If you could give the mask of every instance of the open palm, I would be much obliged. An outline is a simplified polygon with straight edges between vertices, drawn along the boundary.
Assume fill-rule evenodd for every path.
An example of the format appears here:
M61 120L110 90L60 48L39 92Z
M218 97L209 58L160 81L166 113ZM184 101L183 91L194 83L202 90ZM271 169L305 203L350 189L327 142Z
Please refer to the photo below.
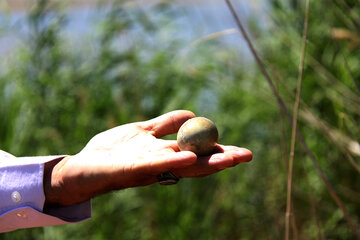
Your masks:
M123 125L103 132L95 136L80 153L66 158L59 162L53 169L50 192L52 201L66 205L86 200L96 195L109 191L152 184L157 181L157 175L163 172L171 171L176 176L180 178L187 177L200 177L215 173L226 168L234 166L242 162L251 161L252 155L249 150L232 146L217 145L218 152L210 156L197 158L194 153L187 151L180 151L175 140L165 140L160 137L175 133L185 121L195 116L192 112L179 110L171 112L151 120ZM54 196L61 196L60 198Z

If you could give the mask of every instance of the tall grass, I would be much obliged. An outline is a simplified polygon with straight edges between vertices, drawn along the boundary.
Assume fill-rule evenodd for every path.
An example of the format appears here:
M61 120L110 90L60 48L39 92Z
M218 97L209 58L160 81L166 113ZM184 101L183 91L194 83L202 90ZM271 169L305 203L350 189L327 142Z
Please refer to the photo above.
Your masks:
M291 199L292 189L292 182L293 166L295 146L295 136L298 135L299 139L308 155L312 161L316 170L326 186L328 191L342 212L350 227L358 239L360 239L360 233L357 224L354 223L341 200L318 163L314 155L308 147L305 140L297 129L297 119L300 101L300 93L302 80L303 68L307 37L308 14L309 8L309 1L306 1L306 9L303 39L303 46L300 58L300 62L299 73L296 97L294 107L294 113L292 117L277 90L270 76L267 72L266 67L260 58L245 30L237 14L230 1L226 0L226 2L229 8L253 55L260 69L268 83L272 91L275 96L280 107L288 118L289 122L292 122L292 128L290 156L289 160L288 183L288 189L285 228L285 239L290 239L290 220L292 209ZM337 142L342 140L335 139L325 126L321 124L325 134L332 140L334 145L340 148L351 164L357 171L359 169L357 164L351 156L350 152L341 147ZM358 89L358 85L348 65L346 58L342 52L342 56L344 59L344 63L349 74L356 88ZM349 12L351 9L344 0L339 3ZM296 238L296 227L293 228L293 238ZM352 20L356 23L357 17L352 16ZM358 145L360 144L356 143L354 144Z
M359 174L360 98L357 86L360 72L359 26L356 13L360 10L355 1L310 1L306 49L303 54L305 2L274 0L267 4L266 27L258 21L258 12L251 13L248 18L237 17L241 14L235 7L229 14L239 24L192 41L175 38L174 33L181 27L184 31L196 29L196 23L178 25L182 10L181 6L170 3L143 8L129 7L125 1L99 3L100 16L94 20L94 28L98 29L92 42L83 41L77 48L65 34L65 29L70 23L65 9L51 1L38 1L24 19L30 32L21 33L23 45L16 48L7 59L6 69L0 73L0 148L16 155L74 154L78 152L92 136L99 132L124 123L148 119L168 111L181 108L190 110L214 120L219 130L221 143L247 147L255 153L253 161L202 179L183 179L175 186L167 188L156 185L110 193L93 199L93 218L83 223L23 230L0 235L0 239L247 239L282 239L286 228L293 239L356 239L360 217ZM250 51L225 45L222 41L229 33L248 44ZM293 168L292 189L287 191L288 167ZM304 53L306 58L301 78L299 72ZM284 217L287 210L293 214L288 224ZM293 167L288 160L292 150L294 154ZM299 93L298 79L302 79L301 97ZM291 141L295 131L298 143ZM296 111L295 101L299 108L298 116L292 112ZM291 201L287 201L287 193L291 194Z

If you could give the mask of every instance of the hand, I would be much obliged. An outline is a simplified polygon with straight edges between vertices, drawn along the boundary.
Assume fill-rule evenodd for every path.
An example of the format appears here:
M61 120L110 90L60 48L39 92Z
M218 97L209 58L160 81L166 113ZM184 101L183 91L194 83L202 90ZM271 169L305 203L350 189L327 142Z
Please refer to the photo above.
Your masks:
M44 185L46 204L52 204L69 205L87 200L96 195L115 190L147 185L157 182L157 175L163 172L171 171L177 178L192 177L203 177L252 159L252 153L247 149L231 146L217 145L218 152L210 156L197 158L194 153L187 151L180 151L176 141L160 139L164 136L175 133L185 121L196 116L192 112L180 110L168 113L148 121L133 123L120 126L101 133L92 138L82 151L76 155L67 157L56 163L49 163L45 164Z

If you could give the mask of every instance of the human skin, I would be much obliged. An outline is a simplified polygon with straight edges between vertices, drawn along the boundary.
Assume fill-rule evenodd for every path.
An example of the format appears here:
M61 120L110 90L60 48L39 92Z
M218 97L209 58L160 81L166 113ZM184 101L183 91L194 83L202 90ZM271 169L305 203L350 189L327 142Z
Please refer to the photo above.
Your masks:
M101 133L93 137L89 142L78 154L66 157L61 160L46 163L44 169L45 204L70 205L87 200L97 195L116 190L149 185L157 182L157 175L164 172L170 171L179 178L198 177L203 177L251 160L253 154L247 149L234 146L216 145L217 152L209 156L197 157L195 153L188 151L180 151L176 140L165 140L161 138L167 135L176 133L185 121L196 116L191 111L177 110L147 121L132 123L119 126Z

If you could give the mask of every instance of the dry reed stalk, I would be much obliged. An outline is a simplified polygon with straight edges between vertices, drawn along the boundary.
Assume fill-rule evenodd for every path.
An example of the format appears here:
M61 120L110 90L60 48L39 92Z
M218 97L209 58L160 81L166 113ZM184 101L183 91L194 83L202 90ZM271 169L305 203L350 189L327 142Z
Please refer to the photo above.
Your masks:
M354 168L354 169L360 173L360 167L355 161L351 155L352 154L356 156L360 156L360 144L346 135L340 132L333 129L327 125L327 123L318 118L311 110L309 106L300 99L300 103L304 111L300 113L302 118L313 126L321 130L326 137L343 153L345 157ZM272 67L271 70L274 74L278 80L285 88L288 93L295 99L295 93L290 89L286 83ZM352 122L355 127L355 121L349 118Z
M300 58L299 71L297 83L297 89L293 112L292 131L291 142L291 146L289 159L289 163L287 185L287 200L285 220L285 240L289 240L290 236L290 220L292 213L292 190L293 168L295 151L297 124L299 110L301 90L302 86L303 72L306 49L307 33L308 28L309 8L309 0L307 0L306 3L304 25L301 54Z
M349 162L358 173L360 173L360 166L356 163L354 159L349 153L346 149L347 148L354 154L358 155L359 153L358 151L359 145L357 142L349 140L350 139L345 138L345 136L334 130L330 128L323 122L314 116L309 110L310 109L306 109L304 113L302 113L303 118L314 126L321 129L323 132L344 155Z
M304 102L300 98L300 103L304 110L301 114L302 118L313 126L320 129L327 138L343 153L345 157L354 168L354 169L360 173L360 167L353 158L350 153L357 156L360 156L360 147L359 143L344 134L329 127L327 123L318 118ZM277 75L277 78L285 88L290 95L295 98L295 94L290 89L284 81L280 78L276 72L273 74ZM353 123L355 126L354 122Z
M342 152L352 166L360 173L360 167L355 161L352 157L351 154L356 156L360 156L360 143L343 133L331 128L326 122L318 118L311 110L309 106L300 99L301 106L305 111L301 113L301 117L308 122L313 126L322 130L323 134L330 139L335 146ZM280 83L284 86L286 91L295 99L295 93L291 90L287 84L275 70L270 63L266 63L268 64L273 74ZM354 128L356 128L356 130L360 135L360 128L356 126L356 122L352 118L345 114L342 114L342 118L346 118L352 123ZM311 59L311 56L308 57Z
M346 96L345 100L347 101L346 103L347 107L351 109L351 111L356 113L356 114L360 115L360 110L357 106L360 104L360 100L357 94L356 94L340 81L329 71L323 66L320 62L310 55L308 55L308 62L309 62L308 66L312 68L322 76L321 80L322 79L326 80L328 83L337 84L333 89L337 94L341 94L341 96ZM360 44L360 38L356 35L345 29L333 28L331 32L331 37L337 40L345 39L350 41L351 39L352 44ZM288 38L288 41L285 41L285 44L291 49L295 49L292 38ZM272 22L270 18L267 18L267 20L271 25L273 27L278 31L282 31L282 29Z
M278 103L280 107L284 112L289 122L292 123L292 116L281 97L276 89L270 76L266 70L264 64L257 53L242 24L231 3L230 0L225 0L226 3L232 15L248 46L260 70L264 76ZM301 143L305 151L312 162L318 174L325 185L329 193L342 212L349 226L352 230L356 236L358 240L360 240L360 233L355 224L350 217L345 208L342 202L338 196L337 196L336 192L330 183L316 160L314 155L306 143L301 133L297 129L297 137Z
M195 47L204 42L218 38L224 36L234 34L240 34L238 30L234 28L230 28L232 29L227 29L220 31L211 33L201 37L198 39L197 39L191 43L184 49L180 52L180 56L183 57L185 57L190 50Z

